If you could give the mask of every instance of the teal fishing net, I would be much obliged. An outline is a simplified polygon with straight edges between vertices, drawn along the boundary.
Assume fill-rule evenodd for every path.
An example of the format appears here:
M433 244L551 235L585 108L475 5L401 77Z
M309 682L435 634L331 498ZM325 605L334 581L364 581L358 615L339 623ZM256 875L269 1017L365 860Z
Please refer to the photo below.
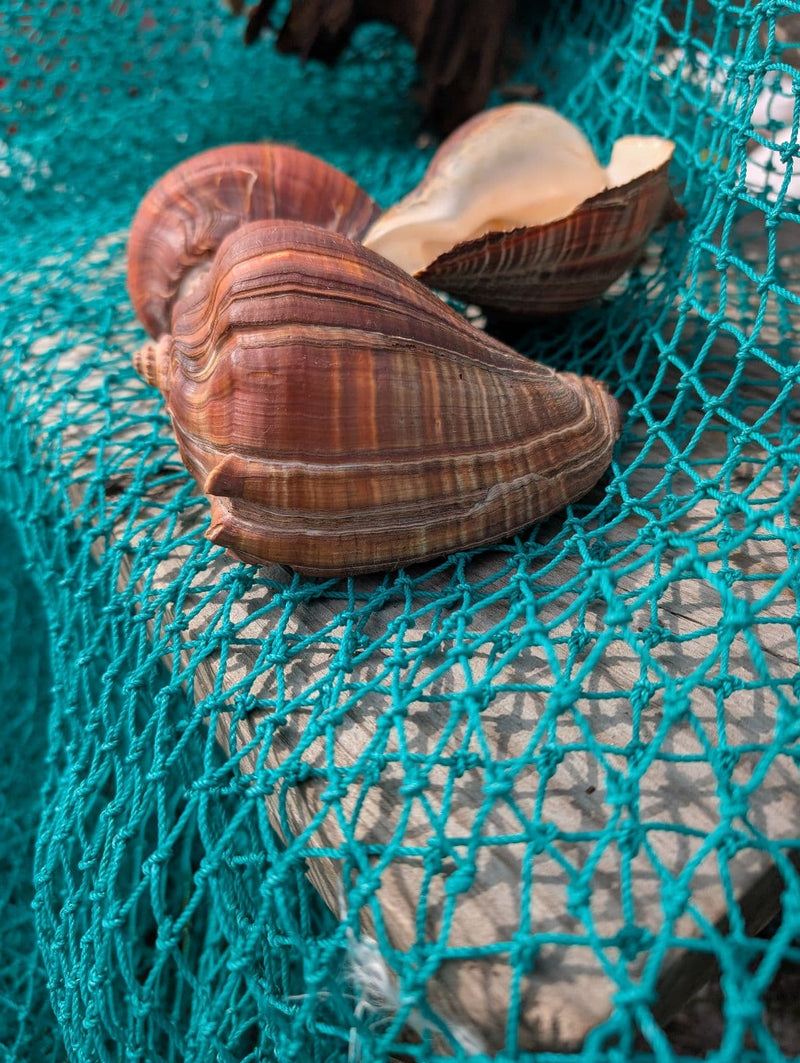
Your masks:
M645 0L548 7L514 78L581 125L604 161L617 135L658 133L676 141L672 178L688 216L653 237L641 262L601 300L566 319L530 326L486 325L528 356L605 379L624 407L624 429L611 469L585 500L502 545L379 577L322 581L237 563L204 538L209 508L180 463L160 398L135 375L129 358L144 338L125 293L124 252L129 221L146 188L176 162L217 143L265 138L294 144L328 159L387 206L417 182L435 146L419 132L413 49L386 26L361 25L335 68L278 55L268 38L245 50L240 20L216 3L7 0L0 14L0 367L4 415L0 427L0 637L4 707L0 1044L7 1059L302 1061L645 1059L783 1060L797 1053L797 1001L775 1004L800 960L798 567L798 175L798 4ZM688 997L707 979L714 987L693 1025Z

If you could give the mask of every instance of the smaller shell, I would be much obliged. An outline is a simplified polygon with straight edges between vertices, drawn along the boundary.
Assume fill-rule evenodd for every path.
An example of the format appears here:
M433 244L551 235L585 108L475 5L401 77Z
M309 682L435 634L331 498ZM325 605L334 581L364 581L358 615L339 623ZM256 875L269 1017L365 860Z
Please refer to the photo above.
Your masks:
M364 238L365 245L385 255L429 285L488 309L524 317L575 310L603 292L627 269L635 264L654 228L684 216L669 187L668 169L675 145L660 137L622 137L614 146L609 166L602 168L586 138L575 126L546 106L515 104L486 112L469 122L440 147L419 187L379 218Z
M564 217L549 223L508 232L498 231L461 244L442 255L416 276L429 286L502 313L517 316L539 316L575 311L600 295L641 257L646 241L657 227L684 216L672 194L666 176L673 145L658 138L630 137L617 142L607 172L620 180L636 169L635 160L643 156L663 159L658 167L597 194Z
M244 143L215 148L185 160L162 177L143 198L132 224L128 250L128 289L137 315L153 338L170 331L172 306L209 268L213 256L225 237L246 222L278 218L304 221L324 229L337 231L358 241L380 212L376 203L352 179L315 156L287 146L265 143Z

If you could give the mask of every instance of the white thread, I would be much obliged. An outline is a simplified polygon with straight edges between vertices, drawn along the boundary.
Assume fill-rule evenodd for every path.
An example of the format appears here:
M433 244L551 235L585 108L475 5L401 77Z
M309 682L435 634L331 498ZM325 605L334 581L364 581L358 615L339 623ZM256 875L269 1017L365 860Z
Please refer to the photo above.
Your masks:
M375 940L367 935L358 939L350 928L348 934L348 975L354 984L358 1001L355 1010L356 1017L360 1019L366 1015L373 1014L389 1017L399 1011L400 1001L395 982ZM467 1055L476 1055L485 1051L485 1043L475 1031L463 1024L446 1022L446 1027L453 1038ZM409 1014L408 1025L421 1035L426 1031L437 1032L439 1028L415 1010ZM357 1028L351 1027L347 1063L360 1063L362 1057Z

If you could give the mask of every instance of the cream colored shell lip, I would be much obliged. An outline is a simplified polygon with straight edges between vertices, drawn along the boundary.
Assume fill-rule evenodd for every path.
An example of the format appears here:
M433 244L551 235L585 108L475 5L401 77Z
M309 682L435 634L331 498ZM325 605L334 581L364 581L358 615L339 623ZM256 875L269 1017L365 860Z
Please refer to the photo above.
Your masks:
M603 168L583 132L549 106L517 103L487 111L466 123L440 146L418 187L373 222L362 242L429 284L487 307L523 314L575 308L581 304L580 277L560 276L580 263L580 271L587 271L586 246L595 262L586 286L586 302L608 286L637 259L654 228L683 215L670 190L667 172L675 147L672 141L656 136L624 136L614 144L609 164ZM562 280L571 293L567 299L537 298L536 285L544 274L551 290ZM598 225L603 239L596 240Z
M570 213L578 204L606 188L607 178L590 144L578 128L548 106L513 104L478 114L444 142L434 156L420 184L373 223L362 242L414 275L458 243L487 232L546 222Z

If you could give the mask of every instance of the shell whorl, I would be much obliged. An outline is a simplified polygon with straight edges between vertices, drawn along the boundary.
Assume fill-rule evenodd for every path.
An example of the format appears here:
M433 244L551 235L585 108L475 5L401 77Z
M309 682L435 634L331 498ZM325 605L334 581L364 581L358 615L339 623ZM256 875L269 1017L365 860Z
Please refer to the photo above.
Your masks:
M352 179L322 160L300 150L277 144L230 144L190 157L163 176L144 197L133 220L128 249L128 288L135 311L150 335L155 338L170 330L172 308L176 301L189 291L206 270L223 240L242 224L259 219L282 218L305 221L325 229L335 229L354 239L360 238L380 212L378 206Z
M248 562L280 561L308 574L328 576L393 568L505 538L574 501L592 487L608 465L619 430L619 408L603 385L534 363L477 330L392 263L341 236L302 223L275 221L247 224L223 241L206 279L207 298L192 292L175 305L166 401L185 463L212 501L210 537Z
M134 368L139 375L149 384L161 392L164 397L168 397L170 386L170 378L171 356L173 341L171 335L164 334L157 340L148 340L134 354L132 359Z

